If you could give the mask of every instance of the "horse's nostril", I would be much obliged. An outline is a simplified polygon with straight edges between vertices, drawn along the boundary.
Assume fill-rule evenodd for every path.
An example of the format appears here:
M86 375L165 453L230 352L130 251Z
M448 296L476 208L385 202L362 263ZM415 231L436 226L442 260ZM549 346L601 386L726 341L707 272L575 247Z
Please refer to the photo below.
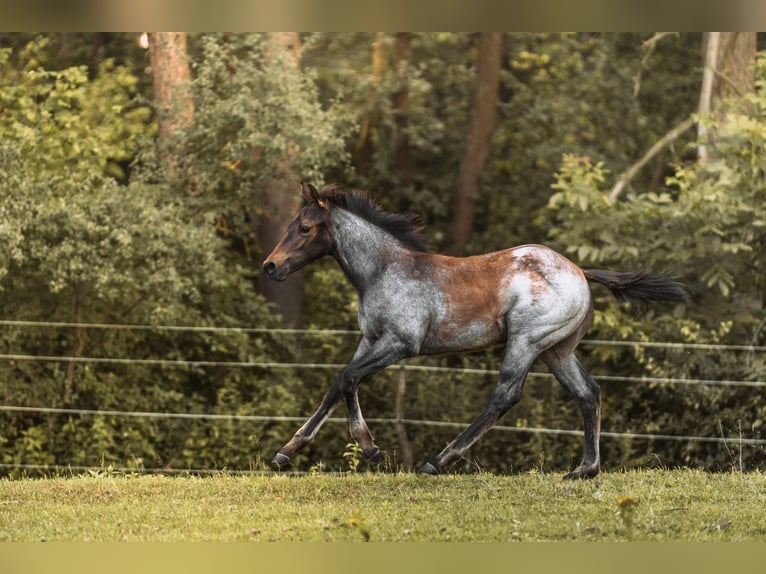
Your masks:
M277 267L275 263L270 261L268 261L264 263L263 268L267 275L272 276L275 272Z

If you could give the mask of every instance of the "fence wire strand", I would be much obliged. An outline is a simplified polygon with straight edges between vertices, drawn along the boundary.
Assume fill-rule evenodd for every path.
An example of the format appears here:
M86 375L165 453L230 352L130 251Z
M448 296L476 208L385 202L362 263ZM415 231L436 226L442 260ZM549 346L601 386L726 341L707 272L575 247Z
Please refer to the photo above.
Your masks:
M243 415L208 413L185 413L81 409L0 405L0 412L25 412L47 414L62 414L86 416L123 417L165 419L181 419L223 421L267 422L305 422L305 417L266 415ZM733 443L745 445L766 445L766 439L749 439L741 437L732 438L648 433L614 432L604 431L600 435L607 438L682 441L716 443ZM399 424L462 429L468 426L471 422L440 421L404 418L379 418L369 417L366 422L377 424ZM493 425L492 431L573 436L582 436L582 430L519 426ZM325 422L347 424L346 418L331 417Z
M339 363L241 361L225 361L203 360L134 358L15 354L0 354L0 361L81 363L181 367L209 367L279 369L295 369L306 368L311 369L340 370L347 365ZM621 376L593 373L594 378L601 382L612 382L650 384L671 384L713 386L721 386L766 387L766 381L662 377L632 376ZM407 364L390 365L386 370L403 369L407 371L497 376L500 371L492 369L465 368ZM541 378L553 378L552 374L546 372L530 371L527 376Z
M114 330L227 333L293 335L327 335L360 336L360 331L349 329L302 329L280 328L204 326L184 325L155 325L124 323L73 322L18 320L7 319L0 321L0 326L32 327L43 328L64 328ZM766 352L766 346L734 344L718 344L674 342L640 341L619 341L592 339L584 339L580 344L592 346L613 347L631 347L660 348L682 350L709 350L755 352Z

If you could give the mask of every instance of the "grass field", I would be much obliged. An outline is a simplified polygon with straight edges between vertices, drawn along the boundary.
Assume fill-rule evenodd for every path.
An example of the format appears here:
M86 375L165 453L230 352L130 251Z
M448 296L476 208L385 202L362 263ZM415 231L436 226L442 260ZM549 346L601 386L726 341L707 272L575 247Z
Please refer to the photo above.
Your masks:
M712 474L689 470L652 470L606 473L592 481L564 482L558 474L538 473L508 476L480 474L431 477L408 474L368 474L287 476L273 475L190 477L96 475L45 479L0 480L0 541L498 541L760 541L766 539L766 475L759 473Z

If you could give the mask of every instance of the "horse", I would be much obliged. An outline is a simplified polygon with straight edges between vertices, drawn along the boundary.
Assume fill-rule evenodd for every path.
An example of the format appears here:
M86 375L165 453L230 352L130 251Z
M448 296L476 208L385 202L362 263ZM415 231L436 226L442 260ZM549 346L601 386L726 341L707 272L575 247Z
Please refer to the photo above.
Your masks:
M573 353L592 322L594 312L589 282L601 283L636 312L652 302L681 303L688 301L684 287L667 274L583 269L550 248L540 245L526 245L469 257L452 257L431 252L413 215L387 213L366 194L344 192L338 185L325 185L321 189L302 183L301 189L305 204L262 265L271 280L283 281L292 273L327 254L335 258L358 294L358 322L362 337L351 360L334 379L317 409L274 456L272 466L278 470L287 467L297 452L311 442L336 407L345 402L350 434L371 464L384 460L363 416L357 396L362 380L396 362L414 356L473 350L506 344L497 384L483 412L459 435L419 468L423 474L442 474L448 465L462 458L468 449L520 400L527 373L539 356L561 385L571 393L584 419L584 453L581 463L564 477L569 479L590 478L599 474L600 388Z

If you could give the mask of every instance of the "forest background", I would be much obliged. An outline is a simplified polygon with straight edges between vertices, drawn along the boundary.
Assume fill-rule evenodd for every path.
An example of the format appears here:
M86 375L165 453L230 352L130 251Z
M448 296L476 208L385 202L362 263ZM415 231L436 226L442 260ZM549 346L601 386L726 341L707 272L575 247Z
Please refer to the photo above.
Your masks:
M560 250L582 267L669 271L685 284L692 298L687 306L652 309L638 319L595 287L597 315L580 356L602 385L603 430L629 434L603 438L604 467L689 466L715 470L764 468L766 255L766 61L763 36L755 33L506 33L330 33L206 34L53 33L0 35L0 457L0 472L17 475L65 467L259 470L298 425L279 418L309 415L335 373L321 365L343 365L356 344L356 294L329 257L277 286L260 277L260 264L300 205L300 180L367 191L387 210L418 213L435 250L462 256L536 241ZM411 361L412 365L453 370L386 370L363 385L360 398L368 419L395 418L466 423L477 415L494 386L499 354L489 351ZM524 430L582 428L574 401L549 376L533 375L522 400L502 421L521 432L491 432L456 469L502 472L572 468L581 455L581 437ZM459 431L452 427L372 423L377 442L387 449L390 468L408 468L434 453ZM356 469L358 460L343 425L328 425L295 462L298 469ZM161 413L199 413L220 418L175 418ZM712 437L717 440L666 440L656 435Z

